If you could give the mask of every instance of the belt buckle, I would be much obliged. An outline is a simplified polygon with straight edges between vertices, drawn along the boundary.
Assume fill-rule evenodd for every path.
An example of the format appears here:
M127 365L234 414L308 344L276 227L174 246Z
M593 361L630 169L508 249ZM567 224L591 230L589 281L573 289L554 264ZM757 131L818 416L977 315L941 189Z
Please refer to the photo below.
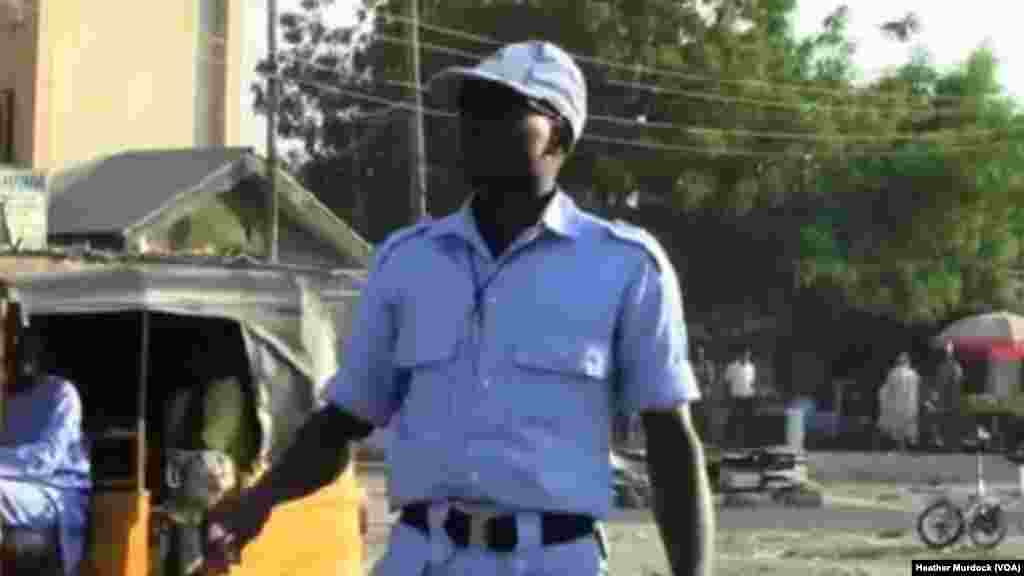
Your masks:
M498 517L499 514L492 512L471 511L473 512L464 511L469 517L469 545L474 547L483 548L489 548L491 543L489 529L491 525L490 521Z

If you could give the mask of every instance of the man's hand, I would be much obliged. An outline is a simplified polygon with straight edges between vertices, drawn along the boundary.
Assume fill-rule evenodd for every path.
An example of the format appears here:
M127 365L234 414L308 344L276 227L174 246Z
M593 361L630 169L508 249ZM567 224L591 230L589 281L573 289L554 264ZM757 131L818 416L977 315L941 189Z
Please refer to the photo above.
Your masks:
M204 565L205 575L210 576L229 574L231 566L239 564L241 552L261 531L269 518L272 507L271 501L257 493L248 493L239 498L221 502L207 513L207 527Z
M244 492L239 498L223 501L207 513L208 534L204 535L206 554L205 570L208 576L228 573L232 564L238 564L241 552L261 531L275 506L307 497L337 479L350 463L349 442L369 435L373 428L347 413L333 406L328 407L313 414L299 430L292 444L276 464L267 471L256 485ZM332 442L323 442L322 438L331 438Z

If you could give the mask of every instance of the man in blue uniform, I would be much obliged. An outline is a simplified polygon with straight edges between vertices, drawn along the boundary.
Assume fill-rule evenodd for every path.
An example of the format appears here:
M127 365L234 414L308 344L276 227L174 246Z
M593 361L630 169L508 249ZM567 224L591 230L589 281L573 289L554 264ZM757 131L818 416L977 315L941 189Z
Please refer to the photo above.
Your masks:
M377 251L339 373L329 383L329 405L302 429L293 447L239 505L225 505L210 514L209 570L223 574L228 554L254 538L274 505L309 494L334 478L349 460L348 443L393 422L396 434L391 449L390 500L402 514L391 535L389 550L374 569L379 576L479 574L599 574L601 561L595 523L607 517L611 507L610 426L614 413L643 413L656 516L674 575L711 573L713 524L703 453L690 419L689 403L700 398L688 359L682 303L675 272L657 241L641 229L604 221L579 209L556 183L556 177L583 130L586 114L586 89L583 75L567 53L549 43L529 42L506 46L474 68L454 68L436 80L457 87L462 166L475 193L459 212L437 221L421 223L393 234Z

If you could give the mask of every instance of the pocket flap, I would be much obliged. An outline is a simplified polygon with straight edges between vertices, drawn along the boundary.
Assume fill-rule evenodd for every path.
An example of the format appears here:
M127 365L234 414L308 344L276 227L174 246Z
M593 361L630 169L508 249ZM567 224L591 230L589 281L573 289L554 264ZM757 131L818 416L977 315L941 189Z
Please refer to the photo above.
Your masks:
M395 363L399 368L411 369L424 367L434 364L444 363L453 359L456 351L456 338L448 337L439 333L431 337L400 337L397 344L395 355Z
M584 376L595 379L607 379L611 367L610 347L606 341L580 339L576 340L567 339L554 341L547 339L541 339L536 342L519 346L515 354L515 362L521 366L547 371Z

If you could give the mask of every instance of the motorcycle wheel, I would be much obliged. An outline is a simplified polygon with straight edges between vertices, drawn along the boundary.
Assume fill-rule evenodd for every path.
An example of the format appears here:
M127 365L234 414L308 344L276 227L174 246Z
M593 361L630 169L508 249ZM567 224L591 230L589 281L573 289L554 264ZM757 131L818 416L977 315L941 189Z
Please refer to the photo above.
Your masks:
M999 504L980 504L971 516L967 528L968 535L972 543L978 548L991 549L999 545L1007 535L1008 529L1006 517L1004 512Z
M961 509L948 499L941 499L930 504L919 514L917 522L917 532L922 541L931 549L941 549L956 543L962 536L965 530L965 522Z

